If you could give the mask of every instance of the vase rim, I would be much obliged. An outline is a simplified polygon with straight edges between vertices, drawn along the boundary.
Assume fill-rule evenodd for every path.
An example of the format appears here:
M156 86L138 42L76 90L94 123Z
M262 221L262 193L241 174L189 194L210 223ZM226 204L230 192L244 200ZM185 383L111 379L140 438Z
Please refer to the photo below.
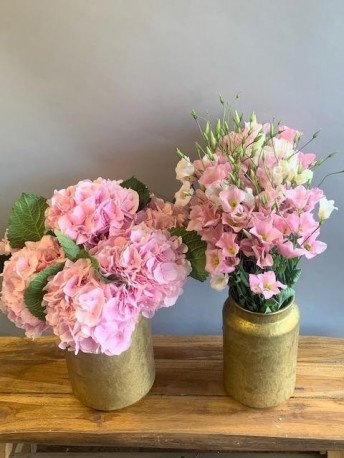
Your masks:
M280 309L275 312L264 313L251 311L241 306L235 299L230 296L229 297L229 301L231 302L238 308L244 312L252 316L258 316L256 317L267 316L276 316L285 312L292 306L295 300L295 296L292 296L287 305Z

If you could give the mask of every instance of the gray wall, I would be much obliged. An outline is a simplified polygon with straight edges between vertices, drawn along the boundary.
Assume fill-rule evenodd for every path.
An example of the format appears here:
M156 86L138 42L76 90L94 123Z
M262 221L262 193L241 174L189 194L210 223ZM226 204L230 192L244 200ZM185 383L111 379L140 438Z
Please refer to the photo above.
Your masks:
M219 113L218 92L230 99L238 92L243 93L237 107L247 114L254 109L262 121L277 118L309 135L322 127L321 137L310 149L322 155L330 151L341 151L344 113L343 83L344 79L344 2L340 0L226 0L0 0L0 131L1 137L0 188L0 230L4 232L10 206L22 191L51 195L52 191L74 183L83 178L125 178L135 173L157 194L170 199L177 187L174 175L176 145L192 155L197 130L189 114L192 108L215 115ZM326 180L325 187L328 197L335 199L340 209L323 229L322 239L330 244L328 250L316 259L304 262L304 272L297 289L297 299L302 311L302 333L343 336L344 234L344 175ZM226 295L211 291L209 285L190 280L185 287L185 294L173 308L160 311L153 322L155 333L221 333L221 307ZM343 154L341 152L320 174L344 168ZM0 317L0 333L5 334L16 332L5 317Z

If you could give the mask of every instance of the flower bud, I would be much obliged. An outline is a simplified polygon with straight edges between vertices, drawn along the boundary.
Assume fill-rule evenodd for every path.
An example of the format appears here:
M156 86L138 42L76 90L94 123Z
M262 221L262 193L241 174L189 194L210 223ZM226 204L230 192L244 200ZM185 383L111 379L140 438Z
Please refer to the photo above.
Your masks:
M217 143L216 139L212 131L210 131L210 144L213 150L214 148L215 150Z
M205 126L205 128L203 132L206 137L208 137L210 129L210 125L208 121Z
M221 129L221 121L219 118L216 125L215 132L216 136L219 137Z
M334 206L334 200L327 200L325 196L324 199L323 197L319 202L319 208L318 215L320 223L329 218L333 210L338 210L338 208Z
M237 111L235 110L233 117L233 119L236 125L239 126L241 121L240 117Z

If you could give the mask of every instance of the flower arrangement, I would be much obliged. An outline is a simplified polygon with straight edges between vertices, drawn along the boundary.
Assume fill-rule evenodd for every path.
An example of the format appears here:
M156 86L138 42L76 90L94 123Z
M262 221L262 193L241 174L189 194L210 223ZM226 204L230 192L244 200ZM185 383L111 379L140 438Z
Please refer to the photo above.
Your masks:
M52 330L60 339L59 347L77 352L117 355L129 348L132 334L139 316L152 317L159 308L173 305L182 292L182 287L189 274L197 277L198 264L206 261L201 252L196 260L195 254L199 252L197 237L190 241L190 234L186 234L184 243L186 214L185 209L163 201L150 193L146 186L134 178L124 181L115 181L99 178L93 181L84 180L72 186L55 192L50 199L24 193L12 208L6 235L0 244L0 253L3 263L3 279L1 295L1 308L16 325L26 331L26 335L33 338L42 334L46 330Z
M176 195L176 203L189 211L188 231L196 231L206 243L206 271L210 274L212 287L219 291L229 285L231 296L243 307L251 311L266 313L277 311L288 303L295 294L293 286L300 276L299 261L303 256L310 259L324 251L327 245L318 239L321 226L335 208L333 200L327 200L320 187L312 187L313 171L334 154L330 154L324 159L316 159L315 154L301 151L307 145L300 146L303 133L279 124L259 124L253 112L248 122L242 123L243 117L236 112L232 115L228 106L221 97L224 113L213 128L207 120L202 128L197 113L193 111L192 115L200 128L205 146L195 143L199 158L193 161L178 149L180 160L176 168L176 177L182 184ZM311 140L317 137L316 132Z

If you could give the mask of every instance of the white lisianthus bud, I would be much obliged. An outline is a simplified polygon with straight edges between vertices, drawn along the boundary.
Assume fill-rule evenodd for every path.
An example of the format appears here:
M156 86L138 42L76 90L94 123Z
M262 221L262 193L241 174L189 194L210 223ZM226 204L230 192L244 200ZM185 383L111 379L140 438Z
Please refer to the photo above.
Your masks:
M189 158L185 156L179 161L175 169L176 173L176 178L181 181L185 180L185 178L188 178L194 175L194 166L191 162Z
M294 179L294 180L297 185L301 185L313 179L313 171L307 169L302 172L302 173L295 176Z
M191 187L191 183L187 181L184 181L183 184L179 190L175 194L175 204L178 206L184 206L188 204L195 190Z
M224 274L220 273L213 276L212 277L210 281L211 287L216 290L219 291L221 291L225 289L228 285L228 274Z
M325 196L324 199L323 197L319 202L319 206L318 217L320 222L321 222L329 218L333 210L338 210L338 208L334 206L334 200L327 200Z

